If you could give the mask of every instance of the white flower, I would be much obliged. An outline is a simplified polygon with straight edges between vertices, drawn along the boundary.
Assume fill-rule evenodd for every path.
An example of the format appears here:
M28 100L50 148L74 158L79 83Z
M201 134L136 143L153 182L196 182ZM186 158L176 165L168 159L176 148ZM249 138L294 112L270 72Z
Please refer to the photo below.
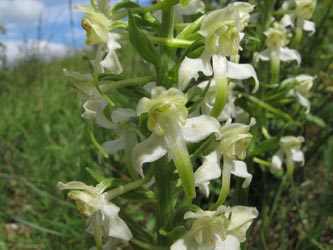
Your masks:
M255 120L252 119L249 125L238 123L228 123L221 128L218 132L219 143L216 149L206 156L204 158L203 164L195 171L194 175L196 184L200 189L201 192L208 196L209 192L208 185L210 180L215 179L221 176L221 169L220 162L223 155L223 181L227 184L230 180L230 174L240 177L245 179L245 180L242 186L244 188L248 187L252 179L252 175L248 173L246 163L242 161L246 155L246 149L252 136L249 132L250 127L255 124Z
M304 155L302 151L300 149L301 145L304 141L304 138L301 136L297 137L293 136L285 136L280 139L280 149L276 152L272 158L271 171L274 172L280 171L282 168L282 163L284 162L286 163L288 175L291 176L293 172L294 168L294 162L300 162L302 166L304 163Z
M131 149L136 143L136 135L135 128L128 123L131 117L136 117L136 114L134 110L126 108L118 108L112 112L111 117L112 122L109 127L114 130L120 137L116 139L111 141L104 142L102 145L106 152L111 155L115 153L119 150L124 149L129 146Z
M304 112L309 113L310 111L310 106L311 106L310 102L307 98L309 94L309 92L313 84L315 77L308 75L303 74L301 75L296 76L296 79L299 84L288 92L287 96L296 96L300 104L306 108L306 111Z
M228 99L228 92L229 88L228 79L233 79L242 80L247 79L252 77L255 82L255 86L252 92L256 92L259 86L259 82L255 71L252 65L248 64L240 64L229 62L225 57L216 55L212 56L212 67L210 64L210 60L207 54L203 53L199 58L195 59L191 59L186 57L182 63L179 69L179 80L178 84L180 89L184 89L188 84L192 78L197 79L200 71L209 77L214 71L214 84L211 88L215 90L214 98L209 98L214 100L211 116L212 115L215 117L219 117Z
M102 43L106 43L108 39L109 28L111 24L111 21L104 13L95 11L92 7L76 5L76 8L87 15L82 19L81 25L86 32L86 43L89 45L97 44Z
M205 4L200 0L191 0L186 6L179 4L175 5L174 9L175 11L175 22L182 22L183 18L181 17L184 15L191 15L201 12L199 13L204 13L205 9Z
M152 90L151 99L143 98L138 102L137 111L139 115L146 112L148 113L148 119L147 123L148 127L153 133L145 140L134 147L132 157L134 166L138 173L143 177L143 172L142 167L144 163L153 162L159 159L168 153L169 157L173 160L185 190L189 196L195 195L194 186L193 168L188 151L186 146L186 142L198 142L209 136L210 134L218 131L220 127L219 122L212 117L202 116L187 119L187 110L185 106L186 100L185 95L180 90L173 88L167 90L162 87L156 87Z
M221 206L215 211L205 211L201 210L195 213L193 212L188 212L184 214L184 219L192 221L192 227L183 237L179 239L171 246L170 250L199 250L203 249L208 250L240 250L240 243L245 241L246 237L246 232L252 222L258 215L258 211L253 207L238 206L230 207Z
M68 71L64 69L65 76L69 77L77 93L78 97L83 104L83 107L85 111L81 116L86 119L96 119L96 123L102 127L108 128L112 127L111 123L104 115L103 111L107 105L107 101L103 98L97 90L93 83L93 77L89 74L80 74L82 73ZM100 85L100 89L102 92L107 91L110 85Z
M249 13L253 10L254 6L250 4L237 2L236 3L227 5L225 8L211 12L205 18L199 31L200 34L205 37L205 50L208 54L213 55L215 54L223 56L227 56L236 55L241 48L240 46L240 42L243 36L241 32L247 24L249 20Z
M290 49L285 46L289 43L289 42L286 37L286 32L285 28L281 25L279 23L275 22L274 24L273 22L273 27L271 27L266 31L264 33L266 37L266 46L269 48L257 54L258 59L265 61L273 60L286 61L291 61L295 60L299 66L301 62L301 57L297 50Z
M116 33L110 33L112 32L108 33L108 38L106 44L107 45L102 47L104 48L100 50L100 54L98 55L97 53L96 58L97 58L95 62L100 64L100 72L103 73L105 69L115 74L120 74L123 70L118 57L116 50L121 48L121 46L117 41L120 37L120 35Z
M315 8L317 0L294 0L296 1L292 1L297 5L295 9L292 13L284 15L280 21L281 24L285 27L291 26L294 27L296 22L297 27L306 31L309 31L311 35L315 33L315 23L311 21L306 20L311 18ZM283 5L283 9L289 9L291 2L288 3L290 4L285 4Z
M84 182L73 181L65 184L61 182L58 182L57 187L62 190L67 189L72 190L68 193L68 197L76 201L79 212L89 217L89 224L87 230L90 233L96 236L101 237L102 235L117 238L125 241L129 241L132 237L132 234L125 222L118 216L119 211L119 207L110 202L107 198L108 194L112 192L112 190L104 193L106 187L101 183L95 187L86 185Z

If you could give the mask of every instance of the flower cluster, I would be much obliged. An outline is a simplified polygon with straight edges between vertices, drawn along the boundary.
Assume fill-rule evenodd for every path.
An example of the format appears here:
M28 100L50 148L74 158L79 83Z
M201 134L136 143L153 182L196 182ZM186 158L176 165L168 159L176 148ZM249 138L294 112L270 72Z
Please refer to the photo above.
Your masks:
M282 166L285 161L288 175L292 179L295 161L304 164L304 156L300 148L305 138L278 134L270 124L271 120L290 119L285 103L291 106L298 103L306 109L305 114L310 112L310 91L315 77L302 74L282 80L280 62L296 61L298 68L301 64L301 56L293 44L299 44L299 34L292 41L291 30L295 27L314 33L314 25L310 20L316 2L297 0L281 6L281 10L293 10L279 20L271 16L264 16L253 4L242 2L233 2L207 13L204 2L199 0L184 1L174 0L159 1L149 6L141 6L136 2L122 1L111 7L106 0L90 0L90 6L77 6L78 10L86 14L81 24L86 33L86 44L96 46L96 56L92 63L93 72L86 74L64 70L65 75L69 77L84 108L83 118L90 120L90 134L96 148L106 157L120 156L123 164L117 168L123 178L101 176L92 170L89 171L99 184L95 187L80 182L58 183L58 189L70 189L69 197L77 202L78 210L89 218L88 232L94 235L97 249L114 249L118 241L129 242L142 248L155 249L166 247L173 250L208 249L239 250L246 239L246 232L258 215L257 208L245 206L228 206L232 178L242 178L241 188L246 189L251 185L254 169L247 166L263 162L270 167L272 173L283 173ZM119 198L123 202L143 201L152 205L156 218L155 233L149 232L127 215L128 211L116 205ZM253 51L251 57L242 54L247 51L246 42L250 39L246 29L252 29L264 17L263 23L272 23L260 40L262 51ZM141 76L124 64L125 59L117 54L129 47L134 48L147 72L154 71L153 75ZM101 143L95 138L92 128L94 122L111 134ZM204 211L194 198L201 195L208 197L212 194L209 210ZM262 61L271 61L271 75L268 83L266 71L261 69ZM221 183L217 191L210 188L213 182L215 187ZM271 159L271 163L259 158L263 156ZM256 67L250 64L253 55ZM251 14L257 11L256 18L251 18Z

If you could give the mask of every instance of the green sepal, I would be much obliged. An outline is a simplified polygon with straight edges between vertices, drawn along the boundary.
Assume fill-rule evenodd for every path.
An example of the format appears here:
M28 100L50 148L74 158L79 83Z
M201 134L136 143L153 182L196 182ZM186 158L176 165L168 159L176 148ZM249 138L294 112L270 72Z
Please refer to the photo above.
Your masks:
M279 146L279 144L281 136L275 136L277 137L272 137L256 145L247 152L248 156L257 156L261 155L270 150L277 149Z
M85 168L88 173L98 182L100 182L106 179L108 179L102 175L94 170L88 167L87 167Z
M129 33L130 41L133 47L136 49L143 59L155 65L155 66L159 65L160 61L159 56L153 44L152 43L145 34L144 32L139 29L137 25L134 17L130 10L128 10L129 27L128 28Z

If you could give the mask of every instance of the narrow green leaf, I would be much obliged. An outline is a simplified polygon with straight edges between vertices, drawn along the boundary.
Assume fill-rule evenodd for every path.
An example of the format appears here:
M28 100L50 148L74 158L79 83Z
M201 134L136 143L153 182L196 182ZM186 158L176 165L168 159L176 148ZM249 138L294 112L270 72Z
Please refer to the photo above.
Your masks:
M290 120L292 119L290 115L278 109L259 99L251 95L250 95L243 93L239 93L243 96L252 102L265 109L279 116L288 120Z
M280 138L280 136L275 136L277 137L272 137L264 141L257 144L251 152L248 152L248 156L257 156L262 154L270 150L277 148L279 144Z
M326 126L326 124L324 120L317 116L310 114L306 114L306 117L305 115L306 120L317 125L318 126L322 128L325 128Z
M85 168L88 173L98 182L100 182L106 179L106 178L94 170L88 167Z
M158 65L160 61L159 56L151 41L148 38L142 30L140 30L136 23L135 19L133 15L130 10L128 10L129 28L128 26L130 41L133 47L136 49L143 59L157 66Z

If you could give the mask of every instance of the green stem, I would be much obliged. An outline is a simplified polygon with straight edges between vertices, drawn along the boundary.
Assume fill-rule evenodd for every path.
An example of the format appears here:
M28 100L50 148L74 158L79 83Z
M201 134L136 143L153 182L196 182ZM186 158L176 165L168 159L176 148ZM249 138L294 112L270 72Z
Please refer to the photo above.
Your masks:
M131 11L133 14L138 13L144 13L153 11L168 8L166 7L170 7L179 3L179 0L170 0L166 1L162 1L155 4L143 7L140 7L132 8ZM113 14L112 17L113 20L118 20L122 19L127 16L127 10L123 10L125 11L120 11L116 13Z
M231 171L232 165L232 160L230 159L224 159L224 161L222 173L222 185L219 196L217 202L209 209L211 210L215 210L221 205L224 203L228 195L230 188Z
M275 197L271 210L269 214L269 222L271 222L274 214L277 208L279 200L280 200L283 189L285 186L287 180L287 176L283 176L281 182L277 191Z
M153 163L154 174L155 178L155 193L157 201L155 209L156 217L156 223L157 241L160 246L164 246L168 244L168 239L160 234L159 231L164 228L167 222L170 217L174 212L173 201L173 197L174 183L172 180L173 170L168 164L167 158L163 156L163 158Z
M297 47L299 44L302 38L303 26L302 28L304 20L305 19L297 17L297 21L295 35L295 37L293 43L293 47Z
M160 44L163 45L170 47L179 48L187 48L191 46L194 41L191 41L183 39L176 39L160 37L148 36L150 35L146 36L154 43Z
M103 157L108 158L109 158L109 155L108 154L104 149L97 141L94 134L93 129L93 124L91 120L88 120L88 132L91 140L93 144L103 156Z
M275 114L288 120L290 120L292 119L290 115L278 109L277 109L263 101L251 95L245 94L247 93L242 93L238 92L238 93L259 106ZM236 94L236 91L235 92Z
M192 199L196 196L195 189L195 185L193 172L193 168L186 144L181 134L181 129L178 123L171 114L165 116L162 123L167 125L163 127L165 130L164 138L168 148L168 152L169 152L173 160L177 170L183 186L185 194L188 199Z
M94 225L95 223L94 228L97 230L94 233L94 238L97 249L98 250L103 250L102 234L101 229L101 225L100 225L98 220L93 220Z
M105 92L111 90L119 88L129 87L130 86L134 86L143 85L156 80L156 76L144 76L142 77L136 77L134 78L111 82L101 86L101 87ZM104 82L108 82L110 81L106 81Z
M254 157L253 160L254 162L259 164L265 167L271 168L271 163L262 159L258 158L259 157Z
M160 56L161 54L160 64L157 68L157 85L168 87L165 83L167 79L167 75L170 67L173 61L172 51L168 46L162 45L160 47ZM174 29L174 11L172 6L161 10L163 11L162 12L162 19L161 24L160 37L173 40L174 39L173 35Z
M280 61L278 53L276 51L272 51L270 56L271 62L271 83L272 85L278 83L279 81L280 65Z
M229 89L228 81L226 77L226 75L217 76L217 73L215 77L216 87L216 96L214 105L211 111L210 115L216 118L218 117L223 110L224 107L228 99L228 95Z
M106 196L108 200L111 200L123 194L138 188L142 186L150 181L153 175L153 171L151 168L148 173L144 179L141 179L130 183L125 185L120 186L109 191L108 191Z

